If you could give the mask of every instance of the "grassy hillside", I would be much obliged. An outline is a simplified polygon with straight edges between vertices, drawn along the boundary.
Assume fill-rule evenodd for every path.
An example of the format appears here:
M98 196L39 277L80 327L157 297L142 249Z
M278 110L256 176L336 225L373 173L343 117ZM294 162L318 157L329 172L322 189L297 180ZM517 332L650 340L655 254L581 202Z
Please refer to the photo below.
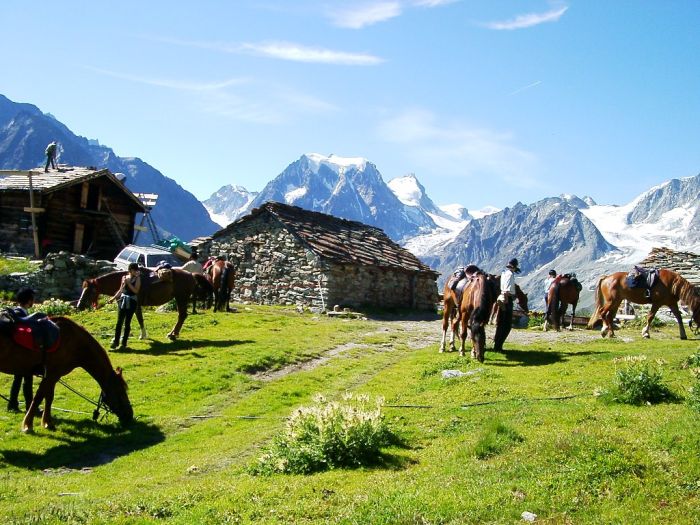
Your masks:
M234 314L204 314L188 317L179 342L169 343L164 336L175 321L175 314L146 313L146 322L153 340L132 342L130 352L109 353L114 365L124 367L137 422L125 431L112 416L95 424L89 417L93 407L59 384L54 405L74 412L56 412L58 429L52 433L37 426L34 436L20 433L21 416L0 411L0 519L1 523L517 523L525 510L537 514L537 523L698 523L700 519L700 416L681 401L639 406L603 403L594 393L609 388L621 357L645 355L651 363L659 359L665 382L682 397L694 380L681 363L700 350L698 340L678 341L676 327L662 328L648 341L639 339L639 329L620 330L617 340L602 340L590 331L543 335L538 331L514 331L503 354L488 352L483 366L453 354L438 354L439 325L437 321L329 319L282 308L251 307ZM400 440L385 450L381 466L308 475L253 476L248 471L294 408L309 403L316 393L339 399L347 391L384 396L386 419ZM117 313L106 310L74 316L107 347ZM98 397L98 385L80 369L65 378L70 385L92 398ZM458 369L471 375L442 380L444 369ZM7 395L11 376L1 376L0 391Z

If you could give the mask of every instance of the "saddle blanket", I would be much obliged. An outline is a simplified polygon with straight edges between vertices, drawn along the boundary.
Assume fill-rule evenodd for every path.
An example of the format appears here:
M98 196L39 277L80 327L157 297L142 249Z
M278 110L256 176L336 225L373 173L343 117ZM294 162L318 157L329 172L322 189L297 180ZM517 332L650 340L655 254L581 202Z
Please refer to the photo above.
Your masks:
M45 342L45 352L55 352L60 344L60 332L58 326L49 320L41 320L42 328L38 331L46 333L37 333L36 325L34 326L23 323L16 323L12 333L12 338L15 343L27 349L37 351L42 350L40 343L43 339Z

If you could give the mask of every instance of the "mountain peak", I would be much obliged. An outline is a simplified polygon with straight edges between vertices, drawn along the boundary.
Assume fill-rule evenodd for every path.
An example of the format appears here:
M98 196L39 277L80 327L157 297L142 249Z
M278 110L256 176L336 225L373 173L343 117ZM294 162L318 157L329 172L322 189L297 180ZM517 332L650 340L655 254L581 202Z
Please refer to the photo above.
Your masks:
M325 165L332 169L333 171L338 172L342 169L351 169L353 168L359 171L363 171L368 163L367 159L360 157L343 157L332 154L328 155L328 156L316 153L308 153L302 156L302 158L306 158L313 167L316 172L321 165Z

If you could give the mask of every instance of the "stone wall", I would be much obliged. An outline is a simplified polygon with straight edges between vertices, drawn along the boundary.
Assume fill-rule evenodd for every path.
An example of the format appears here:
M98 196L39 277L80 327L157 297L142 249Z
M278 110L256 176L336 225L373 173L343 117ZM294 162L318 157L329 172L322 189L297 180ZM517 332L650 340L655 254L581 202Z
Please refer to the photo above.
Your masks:
M50 253L41 261L37 263L37 270L30 272L15 273L0 276L0 288L7 291L16 292L22 288L29 287L36 291L38 301L54 298L70 301L75 300L79 297L84 279L95 277L113 270L114 266L111 261L95 260L82 255L77 255L62 251L58 253Z
M235 301L243 303L301 305L314 308L330 310L336 305L357 307L370 305L384 307L399 307L433 310L438 300L436 281L431 275L384 268L336 264L331 261L322 259L314 252L304 247L298 239L274 221L252 220L241 224L228 235L199 246L199 253L204 256L225 254L236 268L236 284L231 297Z
M696 286L700 286L700 254L696 254L691 252L684 252L676 251L666 248L653 248L649 255L639 265L649 268L660 268L670 269L676 272Z
M295 237L286 230L273 222L249 221L238 228L229 237L213 240L209 246L200 246L200 255L226 255L236 269L235 287L231 296L233 300L241 303L303 305L318 308L327 308L326 268L314 253L304 248Z

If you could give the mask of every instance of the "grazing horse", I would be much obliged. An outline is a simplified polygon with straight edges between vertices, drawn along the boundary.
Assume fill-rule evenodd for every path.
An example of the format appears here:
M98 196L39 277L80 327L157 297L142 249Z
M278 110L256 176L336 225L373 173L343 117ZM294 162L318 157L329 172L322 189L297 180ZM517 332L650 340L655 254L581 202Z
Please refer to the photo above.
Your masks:
M193 273L196 283L196 287L191 298L192 302L192 314L196 314L196 305L199 300L202 304L202 308L205 309L212 307L212 299L214 296L214 287L207 277L201 274Z
M228 312L232 311L229 305L230 295L235 283L235 267L231 262L222 260L215 260L207 269L208 275L214 290L215 298L214 307L214 311L224 311Z
M40 371L44 374L22 423L22 432L32 432L35 413L44 399L45 403L42 419L42 427L52 430L55 428L51 415L51 407L54 397L55 386L59 379L77 367L81 367L97 381L101 388L100 401L116 414L123 425L133 420L133 411L127 393L127 388L120 369L113 369L107 354L100 344L82 327L67 317L54 317L50 319L60 328L60 338L55 350L43 352L24 348L13 341L11 335L0 332L0 372L24 376Z
M458 306L457 321L459 325L461 342L460 355L464 357L467 333L471 333L472 345L471 356L483 363L486 341L485 326L488 322L492 306L496 299L497 293L497 288L493 280L486 274L479 271L471 278L469 283L463 290L461 300ZM444 346L446 330L446 318L448 324L452 305L446 305L447 314L443 313L443 339L440 352L444 350Z
M547 310L543 330L547 331L549 327L548 324L550 320L555 330L559 332L564 322L565 313L570 303L572 307L571 322L568 329L572 331L576 308L578 302L581 289L581 285L575 277L566 274L557 276L549 288L547 298Z
M658 279L650 291L650 297L646 297L644 288L636 287L630 287L627 278L627 272L618 272L599 278L596 288L596 310L589 320L588 327L592 329L598 319L602 319L603 325L601 332L602 337L607 335L614 336L613 325L613 320L621 302L625 299L637 304L652 304L647 318L647 322L642 332L643 337L648 338L650 325L656 313L661 306L666 306L670 308L679 325L680 339L687 339L678 304L679 300L686 304L692 311L692 320L696 325L700 323L700 290L674 271L662 268L658 272Z
M146 338L147 334L143 321L142 306L159 306L175 298L178 314L178 319L175 325L167 337L172 340L176 339L188 314L188 302L196 288L199 284L206 280L204 276L197 274L192 274L184 270L173 268L171 272L172 280L161 280L150 283L149 270L141 269L142 284L138 296L138 303L136 315L141 331L141 339ZM98 296L104 294L113 296L120 289L122 277L129 272L118 271L106 274L93 279L88 279L83 282L81 295L77 304L77 309L83 309L91 305L96 308Z

